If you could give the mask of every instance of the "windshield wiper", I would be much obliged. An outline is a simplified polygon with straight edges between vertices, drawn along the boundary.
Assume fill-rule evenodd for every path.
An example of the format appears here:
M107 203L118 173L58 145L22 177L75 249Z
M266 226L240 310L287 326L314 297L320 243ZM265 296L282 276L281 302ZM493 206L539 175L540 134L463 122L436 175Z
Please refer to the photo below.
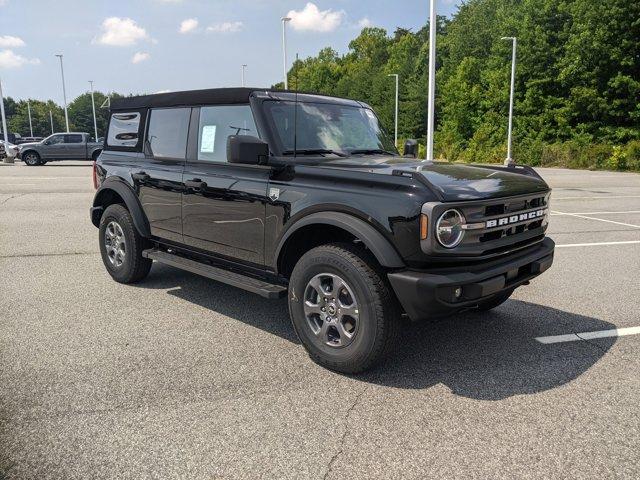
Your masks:
M346 157L349 155L344 152L328 149L323 149L320 148L316 149L304 149L290 150L286 150L281 154L286 155L304 155L325 154L332 154L336 155L340 157Z
M351 154L383 154L396 156L396 153L389 151L381 149L355 149L348 152Z

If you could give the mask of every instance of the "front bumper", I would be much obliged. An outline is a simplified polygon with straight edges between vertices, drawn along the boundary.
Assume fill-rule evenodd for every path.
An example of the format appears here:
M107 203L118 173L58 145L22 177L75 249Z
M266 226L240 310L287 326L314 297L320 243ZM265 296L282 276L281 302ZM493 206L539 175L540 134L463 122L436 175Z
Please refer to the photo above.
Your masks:
M422 271L414 270L406 270L389 274L388 277L397 297L405 311L412 320L419 320L447 315L477 306L481 302L507 290L523 285L552 266L555 243L549 238L545 238L541 243L516 255L512 255L508 258L480 264ZM461 295L456 298L455 291L460 288Z

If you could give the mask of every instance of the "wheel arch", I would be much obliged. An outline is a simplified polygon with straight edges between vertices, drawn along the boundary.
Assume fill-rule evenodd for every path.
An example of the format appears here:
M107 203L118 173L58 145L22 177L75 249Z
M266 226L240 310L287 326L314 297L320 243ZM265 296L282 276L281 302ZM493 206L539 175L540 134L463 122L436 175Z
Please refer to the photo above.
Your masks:
M290 274L293 262L289 259L287 254L293 252L296 261L303 254L310 249L325 243L332 243L324 241L323 235L318 236L317 233L323 233L331 237L331 241L359 241L371 252L381 266L389 268L401 268L405 266L404 262L390 241L378 230L373 226L354 216L343 212L328 211L310 214L300 219L290 226L282 236L275 251L273 267L277 273L286 275ZM303 246L299 245L302 239L306 240ZM304 248L307 244L310 248Z
M115 179L107 179L101 186L96 193L91 211L91 219L93 224L98 228L103 211L109 206L117 203L124 204L132 216L134 225L141 236L147 238L151 236L149 224L135 192L124 181Z
M39 152L36 150L32 148L30 149L28 149L22 152L20 152L20 155L21 159L24 159L24 156L30 153L33 153L37 155L39 157L37 158L42 158Z

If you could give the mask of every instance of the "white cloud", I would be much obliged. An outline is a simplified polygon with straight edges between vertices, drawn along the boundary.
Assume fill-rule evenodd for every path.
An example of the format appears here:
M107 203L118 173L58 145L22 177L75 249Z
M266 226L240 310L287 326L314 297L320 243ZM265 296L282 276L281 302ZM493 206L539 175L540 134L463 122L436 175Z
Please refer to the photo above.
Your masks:
M334 11L330 9L322 11L313 3L309 2L302 10L298 11L292 10L288 12L287 17L291 18L291 25L295 30L304 31L330 32L339 27L345 16L344 10Z
M149 53L143 52L138 52L133 55L133 56L131 60L131 63L136 64L150 59L151 57Z
M7 48L20 47L25 46L25 42L21 38L13 36L7 35L3 35L5 36L0 36L0 48Z
M15 53L11 50L7 49L0 51L0 69L6 68L4 69L18 68L28 64L32 65L36 65L40 64L40 60L36 58L30 59L24 57Z
M373 24L371 20L367 17L364 17L358 21L358 25L360 28L364 28L371 27Z
M180 25L179 32L180 33L185 34L190 33L196 30L198 26L199 23L197 18L190 18L182 21Z
M212 25L206 28L208 32L225 33L231 33L240 31L243 27L243 22L239 21L232 22L225 22Z
M141 27L133 20L129 18L109 17L103 21L101 28L103 32L98 38L94 39L94 43L112 46L128 46L136 44L140 40L148 39L149 37L145 29Z

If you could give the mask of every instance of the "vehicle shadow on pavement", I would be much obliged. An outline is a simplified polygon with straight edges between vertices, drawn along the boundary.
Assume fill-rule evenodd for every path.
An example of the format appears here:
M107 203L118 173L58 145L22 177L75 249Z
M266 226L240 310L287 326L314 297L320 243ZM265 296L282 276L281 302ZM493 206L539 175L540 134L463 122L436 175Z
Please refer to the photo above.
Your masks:
M518 300L510 300L490 312L467 312L453 317L430 322L403 322L404 326L399 346L386 362L372 371L352 377L356 381L402 389L426 389L438 384L446 385L457 395L480 400L499 400L516 395L531 394L556 388L574 380L596 363L616 341L614 337L595 340L550 344L541 344L535 337L613 329L615 325L598 319ZM168 289L168 294L239 321L294 343L300 344L290 323L286 301L268 300L247 292L182 271L156 264L147 280L137 285L142 288Z
M184 271L154 263L151 273L143 282L136 284L137 287L155 289L170 289L167 293L171 295L267 332L299 345L299 341L290 323L287 305L285 300L269 300L243 290Z
M594 341L580 341L550 344L537 342L536 337L614 329L615 325L602 320L518 300L510 300L491 312L467 312L448 319L413 324L403 333L399 350L379 368L357 378L361 381L403 389L423 389L438 384L447 385L455 395L482 400L499 400L516 395L532 394L556 388L574 380L596 363L616 342L615 336Z

